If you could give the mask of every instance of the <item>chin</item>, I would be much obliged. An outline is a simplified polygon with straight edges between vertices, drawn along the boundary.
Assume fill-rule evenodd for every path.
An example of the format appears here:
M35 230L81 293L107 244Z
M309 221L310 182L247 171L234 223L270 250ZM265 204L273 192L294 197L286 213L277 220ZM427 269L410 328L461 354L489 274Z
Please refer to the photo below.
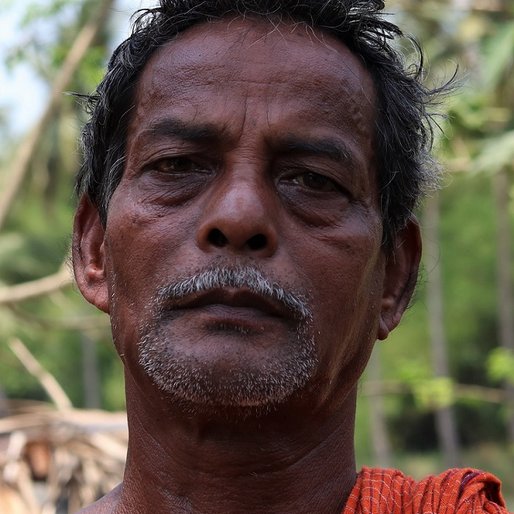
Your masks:
M300 393L308 386L318 369L318 361L314 338L302 333L298 333L288 341L274 345L261 352L240 352L231 359L226 355L202 357L202 360L178 348L160 330L149 332L141 338L138 345L139 353L139 365L160 393L171 402L186 407L188 411L240 411L246 415L264 414L270 412Z

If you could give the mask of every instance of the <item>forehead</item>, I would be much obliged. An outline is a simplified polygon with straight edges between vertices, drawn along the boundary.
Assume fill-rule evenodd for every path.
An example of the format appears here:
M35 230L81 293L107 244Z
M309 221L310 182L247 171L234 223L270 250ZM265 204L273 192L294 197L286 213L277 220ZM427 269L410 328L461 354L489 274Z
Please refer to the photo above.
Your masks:
M240 111L243 103L246 116L262 117L263 109L270 128L278 120L314 131L322 125L347 132L357 144L370 145L374 133L375 101L374 85L370 75L359 59L340 41L330 34L299 23L281 21L274 23L263 18L233 18L198 24L182 33L158 50L147 63L137 85L135 103L135 122L132 128L147 124L151 118L163 116L164 109L172 109L174 115L190 117L208 118L224 117L227 124L238 124L236 108Z

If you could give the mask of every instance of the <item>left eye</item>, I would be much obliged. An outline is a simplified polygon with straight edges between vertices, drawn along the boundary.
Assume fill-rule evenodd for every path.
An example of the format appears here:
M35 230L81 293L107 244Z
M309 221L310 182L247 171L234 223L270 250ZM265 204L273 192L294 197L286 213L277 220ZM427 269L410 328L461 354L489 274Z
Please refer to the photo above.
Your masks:
M335 192L340 191L340 188L335 181L323 175L313 172L307 172L296 175L293 179L293 182L303 187L313 190L323 192Z

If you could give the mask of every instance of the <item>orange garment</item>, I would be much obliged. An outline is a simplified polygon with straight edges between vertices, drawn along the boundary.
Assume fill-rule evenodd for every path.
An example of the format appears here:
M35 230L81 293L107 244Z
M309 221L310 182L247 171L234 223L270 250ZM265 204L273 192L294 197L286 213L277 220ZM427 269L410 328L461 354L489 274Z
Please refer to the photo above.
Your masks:
M359 474L355 485L351 492L342 514L509 514L500 491L500 481L491 474L471 469L451 469L437 476L431 476L418 482L396 470L363 468Z

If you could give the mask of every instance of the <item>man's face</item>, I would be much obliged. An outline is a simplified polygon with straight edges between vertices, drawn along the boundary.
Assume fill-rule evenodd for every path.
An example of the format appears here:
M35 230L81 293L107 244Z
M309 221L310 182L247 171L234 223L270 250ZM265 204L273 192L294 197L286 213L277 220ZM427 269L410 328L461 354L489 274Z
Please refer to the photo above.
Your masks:
M159 390L171 398L197 406L264 407L289 401L307 401L312 406L339 403L352 390L369 356L386 309L393 303L384 255L374 152L375 95L371 78L357 58L339 41L301 25L234 19L195 26L159 50L147 64L139 80L128 134L124 175L111 200L100 250L105 281L94 303L110 313L116 345L128 373L144 391Z

